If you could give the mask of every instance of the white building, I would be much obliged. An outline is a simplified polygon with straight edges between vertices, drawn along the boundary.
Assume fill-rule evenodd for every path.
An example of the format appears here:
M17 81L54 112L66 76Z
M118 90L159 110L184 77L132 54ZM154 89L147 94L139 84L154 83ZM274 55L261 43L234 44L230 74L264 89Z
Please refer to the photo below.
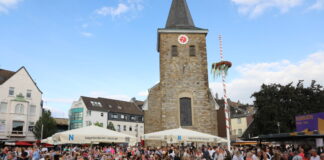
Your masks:
M37 86L28 72L24 66L16 72L0 69L0 140L5 140L30 141L34 141L35 138L32 132L34 126L36 122L42 114L42 92Z
M144 133L144 125L143 112L141 108L144 102L133 100L129 102L103 98L97 98L83 97L83 96L77 101L73 102L69 115L69 125L70 129L74 129L91 125L98 124L105 128L109 126L113 125L116 131L138 137L139 140Z

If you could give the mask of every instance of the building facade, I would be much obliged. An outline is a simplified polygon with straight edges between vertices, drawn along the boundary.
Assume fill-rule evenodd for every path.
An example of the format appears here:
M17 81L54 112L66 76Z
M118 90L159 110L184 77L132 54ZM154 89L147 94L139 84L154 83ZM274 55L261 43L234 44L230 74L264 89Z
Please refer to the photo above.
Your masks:
M229 99L228 98L228 102L230 109L230 128L231 140L234 141L238 140L243 134L248 127L252 122L253 120L253 116L255 113L255 108L251 105L246 104L242 104L239 102L234 102ZM218 111L219 130L218 128L220 138L221 137L226 137L225 121L224 104L224 100L222 99L216 99L219 105L220 103L220 108Z
M139 140L144 133L144 121L143 112L141 108L142 102L138 101L122 101L104 98L99 98L83 97L83 96L77 101L73 102L69 115L69 128L74 129L92 125L96 125L111 129L114 128L116 131L130 135L138 137Z
M0 140L32 141L36 140L32 132L34 126L42 113L42 93L24 66L16 72L0 69Z
M217 118L217 112L218 106L209 89L207 62L206 43L206 38L208 30L195 27L189 9L185 0L173 0L167 22L166 27L162 29L158 29L158 50L160 58L160 82L149 90L147 104L144 108L145 122L145 133L149 133L163 130L177 128L181 127L214 135L218 135Z

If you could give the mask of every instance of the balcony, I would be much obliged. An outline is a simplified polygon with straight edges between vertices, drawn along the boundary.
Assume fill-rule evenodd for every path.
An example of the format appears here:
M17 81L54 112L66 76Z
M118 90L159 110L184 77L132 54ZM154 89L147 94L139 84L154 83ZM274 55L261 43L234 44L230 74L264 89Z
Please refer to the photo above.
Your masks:
M9 131L7 137L25 137L26 136L26 132L20 131Z

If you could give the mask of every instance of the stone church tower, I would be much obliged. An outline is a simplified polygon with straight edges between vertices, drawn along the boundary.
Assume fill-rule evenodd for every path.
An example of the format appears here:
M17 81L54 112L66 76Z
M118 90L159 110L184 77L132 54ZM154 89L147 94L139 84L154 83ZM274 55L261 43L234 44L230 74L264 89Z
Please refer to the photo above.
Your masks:
M158 29L158 50L160 57L160 82L149 90L149 94L144 114L145 118L145 133L149 133L162 130L178 128L180 127L211 134L217 135L217 112L218 106L209 89L206 47L206 38L208 30L195 27L194 23L189 10L186 0L173 0L166 26L164 29Z

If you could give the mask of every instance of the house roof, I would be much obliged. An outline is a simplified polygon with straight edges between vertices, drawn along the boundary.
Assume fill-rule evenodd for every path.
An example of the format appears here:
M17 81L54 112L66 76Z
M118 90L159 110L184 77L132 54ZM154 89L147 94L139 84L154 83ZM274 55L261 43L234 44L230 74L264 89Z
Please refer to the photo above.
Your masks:
M122 113L136 115L143 115L143 112L136 103L132 102L123 101L98 97L100 98L94 98L82 96L81 98L83 101L88 110L92 110L97 111L107 112ZM101 104L97 105L99 104L95 104L99 102Z
M68 121L70 121L66 118L54 118L55 121L57 125L68 125Z
M254 111L251 111L250 107L251 108L253 109L251 110L254 110L254 107L252 105L244 104L239 103L231 101L232 100L228 99L228 103L230 107L230 117L233 118L238 118L247 117L254 114ZM220 104L220 107L224 108L224 99L216 99L217 103Z
M1 69L0 70L0 85L2 85L4 83L17 73L21 70L24 69L27 73L30 78L33 82L38 90L42 93L42 92L39 88L36 83L31 76L27 70L23 65L22 67L15 72L7 70Z
M186 1L187 0L173 0L172 3L169 14L168 18L165 29L199 29L197 28L196 28Z
M9 78L13 76L16 72L11 71L2 69L0 69L0 85L7 81Z

